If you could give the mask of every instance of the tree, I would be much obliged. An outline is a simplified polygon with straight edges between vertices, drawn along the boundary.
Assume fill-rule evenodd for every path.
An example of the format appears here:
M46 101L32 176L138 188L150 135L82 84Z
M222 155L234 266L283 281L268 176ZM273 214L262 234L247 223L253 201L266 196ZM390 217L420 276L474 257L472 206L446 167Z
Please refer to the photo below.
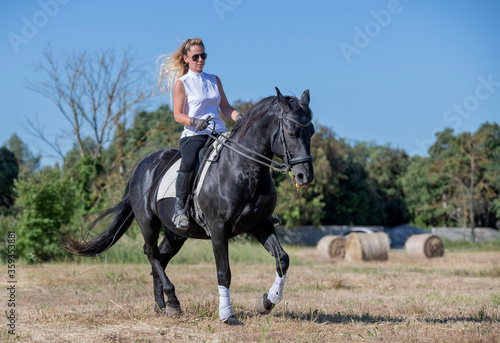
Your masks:
M14 133L9 139L7 145L8 149L13 152L18 162L21 176L33 175L34 172L38 170L40 163L41 155L34 156L25 143Z
M243 115L245 115L259 100L257 102L249 101L244 101L240 99L238 99L232 104L233 108Z
M179 145L180 135L183 130L183 126L175 122L173 113L168 105L161 105L157 110L149 112L143 110L135 115L133 125L126 133L127 138L124 151L132 158L131 154L135 155L134 159L159 149L174 147Z
M488 218L488 224L492 226L500 227L500 196L499 198L500 190L500 148L496 147L491 153L492 158L490 160L487 164L485 177L489 186L489 210L494 214L493 218Z
M344 138L337 140L331 137L330 141L332 145L328 159L332 168L332 184L334 185L325 196L326 208L324 220L324 224L347 225L384 225L384 206L372 183L366 166L369 159L371 148L370 144L357 142L353 144L349 144Z
M498 196L500 189L500 182L498 178L500 149L500 131L497 124L484 123L475 133L464 132L455 136L452 129L446 129L436 134L436 141L429 149L429 158L412 158L408 169L402 180L406 201L414 221L429 226L445 225L455 226L454 221L464 228L464 240L467 228L471 228L473 241L475 237L475 225L496 227L498 218Z
M9 151L4 145L0 149L0 212L4 213L11 207L14 202L14 199L12 187L15 179L18 175L19 169L17 160L13 152Z
M479 130L474 134L467 132L462 133L457 136L453 136L453 131L449 129L437 134L438 139L432 148L433 155L436 160L436 165L447 179L451 190L451 201L456 203L456 207L461 210L460 215L465 238L467 226L471 227L472 241L475 241L475 233L476 219L479 213L479 205L485 195L483 191L486 186L484 178L484 166L488 161L488 155L485 147L485 143L487 136L484 132ZM445 145L446 149L442 149Z
M371 147L369 156L367 160L366 167L372 187L378 194L383 204L383 226L393 227L409 222L409 213L404 198L404 194L401 182L401 178L404 174L408 166L408 156L404 150L391 148L388 144L388 146L375 146Z
M476 220L480 226L495 227L500 227L500 209L500 128L498 124L485 122L474 135L483 137L482 149L484 154L484 160L479 162L478 167L482 176L480 183L480 197L477 203L479 212Z
M369 177L366 167L370 149L366 149L366 144L355 144L354 147L346 143L343 139L338 140L331 128L321 125L317 125L317 130L311 141L311 153L315 158L314 164L315 180L308 188L295 191L288 186L288 182L281 179L275 178L279 196L277 209L284 219L287 226L310 224L339 225L385 225L385 207L383 200L374 187Z
M67 255L58 245L60 236L63 232L63 228L69 224L78 206L77 190L74 183L70 178L66 177L56 168L46 167L29 179L22 179L15 182L15 188L18 198L16 205L23 209L17 225L17 247L20 256L28 256L28 262L47 261Z
M485 162L486 157L482 148L485 136L479 135L472 135L468 132L465 132L457 137L457 146L462 158L464 161L464 168L462 168L462 173L468 173L467 177L460 175L455 176L463 179L462 183L465 189L465 193L468 199L469 222L471 227L472 237L472 241L475 242L475 214L477 202L476 202L481 186L481 179L480 170L478 170L478 164L484 162Z
M312 186L301 189L294 189L288 180L284 180L277 186L278 199L278 203L275 211L280 214L286 227L302 225L319 225L323 216L325 205L323 199L323 195L317 193Z
M416 225L421 227L438 226L443 225L450 226L451 217L449 213L453 211L450 201L450 190L448 186L448 182L440 174L435 167L433 161L429 158L416 156L409 159L409 164L404 175L401 177L401 183L404 194L405 203L409 211L410 221Z
M121 199L123 190L128 182L129 175L137 163L148 154L154 151L178 146L183 126L175 122L173 114L168 105L162 105L153 111L140 111L135 113L131 127L126 127L124 123L117 126L115 130L115 136L107 148L103 150L101 159L92 161L80 158L76 147L66 155L65 170L71 171L74 180L83 180L80 176L80 167L93 168L92 174L85 173L82 175L89 175L93 177L85 181L89 199L95 199L90 202L99 205L105 198L113 203ZM84 143L84 149L91 149L93 141L88 139Z
M257 102L249 101L244 101L240 99L237 100L232 103L232 107L240 113L240 114L245 115L256 103ZM219 111L219 114L222 119L225 123L229 131L231 131L234 126L234 121L227 118Z
M48 98L56 105L61 115L71 126L72 136L77 144L80 157L89 156L95 159L100 157L104 147L113 137L116 127L125 121L128 112L149 98L148 87L141 87L141 83L144 74L139 68L135 59L131 55L129 51L124 52L120 62L116 61L114 51L110 49L102 51L94 55L87 52L64 54L62 65L52 52L49 46L44 53L45 61L39 64L36 69L45 75L45 80L35 83L30 82L26 84L27 88ZM31 120L29 124L33 134L45 142L64 160L65 157L61 143L62 136L58 136L53 142L45 136L43 125ZM89 136L96 143L92 151L86 151L84 147L84 139Z
M335 189L338 184L340 175L336 162L339 157L338 145L333 132L330 128L316 124L316 131L311 140L311 155L315 157L314 165L315 178L313 182L309 187L298 190L294 189L289 183L287 178L280 174L273 174L273 180L277 188L278 194L278 202L276 210L283 220L286 226L291 226L313 224L318 225L324 222L325 215L330 211L327 209L329 196Z
M352 160L351 156L347 155L343 161L343 178L341 178L337 189L331 198L325 218L329 224L344 225L383 225L383 209L381 200L375 190L371 187L366 169L359 163Z

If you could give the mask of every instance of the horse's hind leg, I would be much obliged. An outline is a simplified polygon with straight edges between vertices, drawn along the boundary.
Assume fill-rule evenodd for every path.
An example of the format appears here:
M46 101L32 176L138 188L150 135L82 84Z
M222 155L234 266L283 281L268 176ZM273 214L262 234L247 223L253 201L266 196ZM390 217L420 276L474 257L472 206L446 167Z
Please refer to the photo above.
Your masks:
M153 273L155 300L157 305L163 303L162 309L163 307L165 313L172 315L177 315L181 314L181 310L180 303L176 297L174 285L166 278L167 282L170 282L171 287L164 288L159 275L155 278ZM180 250L187 238L175 237L168 230L159 247L160 255L160 262L164 271L169 262ZM165 307L164 298L163 294L167 294L167 302ZM157 310L156 305L154 310Z
M170 250L168 246L164 244L163 249L164 253L163 258L158 247L158 241L161 224L157 217L156 219L144 221L138 218L136 218L142 230L145 242L144 247L144 251L152 267L152 271L154 287L155 301L155 310L158 312L165 312L170 315L179 315L181 312L180 305L175 295L175 288L166 275L164 270L169 260L180 248L182 244L176 249ZM168 299L167 306L165 306L164 298L160 291L160 290L167 295ZM172 304L174 306L169 306L168 304ZM162 258L164 264L162 266Z
M175 288L166 275L163 267L161 261L160 251L158 247L152 247L146 244L144 246L144 251L148 258L152 266L152 271L154 287L155 301L155 312L164 313L174 316L179 315L182 313L179 302L175 295ZM163 293L167 295L167 304L165 304Z
M253 234L256 238L273 257L275 257L276 263L276 274L274 283L267 293L257 300L257 309L260 314L269 314L274 307L276 305L282 300L284 285L286 279L286 275L289 265L289 256L283 249L280 244L275 231L274 225L270 221L265 223L265 230L254 232Z

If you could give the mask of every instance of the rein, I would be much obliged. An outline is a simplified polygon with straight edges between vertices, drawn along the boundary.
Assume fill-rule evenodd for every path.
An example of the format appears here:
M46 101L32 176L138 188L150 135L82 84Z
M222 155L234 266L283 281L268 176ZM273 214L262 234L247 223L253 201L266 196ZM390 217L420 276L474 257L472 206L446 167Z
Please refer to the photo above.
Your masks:
M311 162L314 160L313 156L309 155L292 158L286 144L283 123L285 119L293 122L302 127L308 127L311 123L310 119L306 124L302 124L295 119L284 116L283 112L283 108L281 108L281 112L279 118L279 131L280 141L284 150L284 155L283 157L284 163L280 163L259 153L254 151L251 149L228 137L225 142L220 140L217 136L208 132L208 136L215 140L224 147L225 147L237 153L242 156L262 165L272 169L274 171L286 174L289 172L294 165L307 162ZM247 151L261 159L260 160L245 153L235 148L238 148ZM235 145L235 147L228 145L227 142Z

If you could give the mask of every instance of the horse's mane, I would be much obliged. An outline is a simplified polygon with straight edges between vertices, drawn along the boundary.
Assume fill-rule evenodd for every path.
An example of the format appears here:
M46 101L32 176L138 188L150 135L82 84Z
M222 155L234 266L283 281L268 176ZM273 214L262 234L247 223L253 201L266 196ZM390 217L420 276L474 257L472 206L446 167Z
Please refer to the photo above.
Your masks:
M232 130L231 136L234 137L239 134L240 139L244 136L249 127L258 121L268 112L270 108L277 103L277 96L269 96L259 101L258 103L251 107L249 111L244 115L242 119L238 120Z
M255 123L264 117L265 114L268 113L272 106L276 105L278 102L277 96L269 96L259 101L258 103L251 107L249 111L244 115L242 119L237 121L234 126L231 133L231 137L236 137L238 134L240 140L246 133L249 128ZM300 106L303 111L308 115L309 119L313 118L311 110L307 107L301 105L298 98L289 96L285 96L294 110L296 105Z

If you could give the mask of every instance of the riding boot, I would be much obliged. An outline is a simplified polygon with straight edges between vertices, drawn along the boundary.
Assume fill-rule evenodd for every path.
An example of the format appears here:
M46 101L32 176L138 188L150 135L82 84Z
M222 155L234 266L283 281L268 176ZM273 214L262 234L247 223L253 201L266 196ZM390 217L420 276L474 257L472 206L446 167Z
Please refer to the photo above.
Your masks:
M176 183L176 199L172 221L176 226L177 228L185 230L189 228L189 215L186 202L191 188L191 184L193 172L184 172L178 171Z

